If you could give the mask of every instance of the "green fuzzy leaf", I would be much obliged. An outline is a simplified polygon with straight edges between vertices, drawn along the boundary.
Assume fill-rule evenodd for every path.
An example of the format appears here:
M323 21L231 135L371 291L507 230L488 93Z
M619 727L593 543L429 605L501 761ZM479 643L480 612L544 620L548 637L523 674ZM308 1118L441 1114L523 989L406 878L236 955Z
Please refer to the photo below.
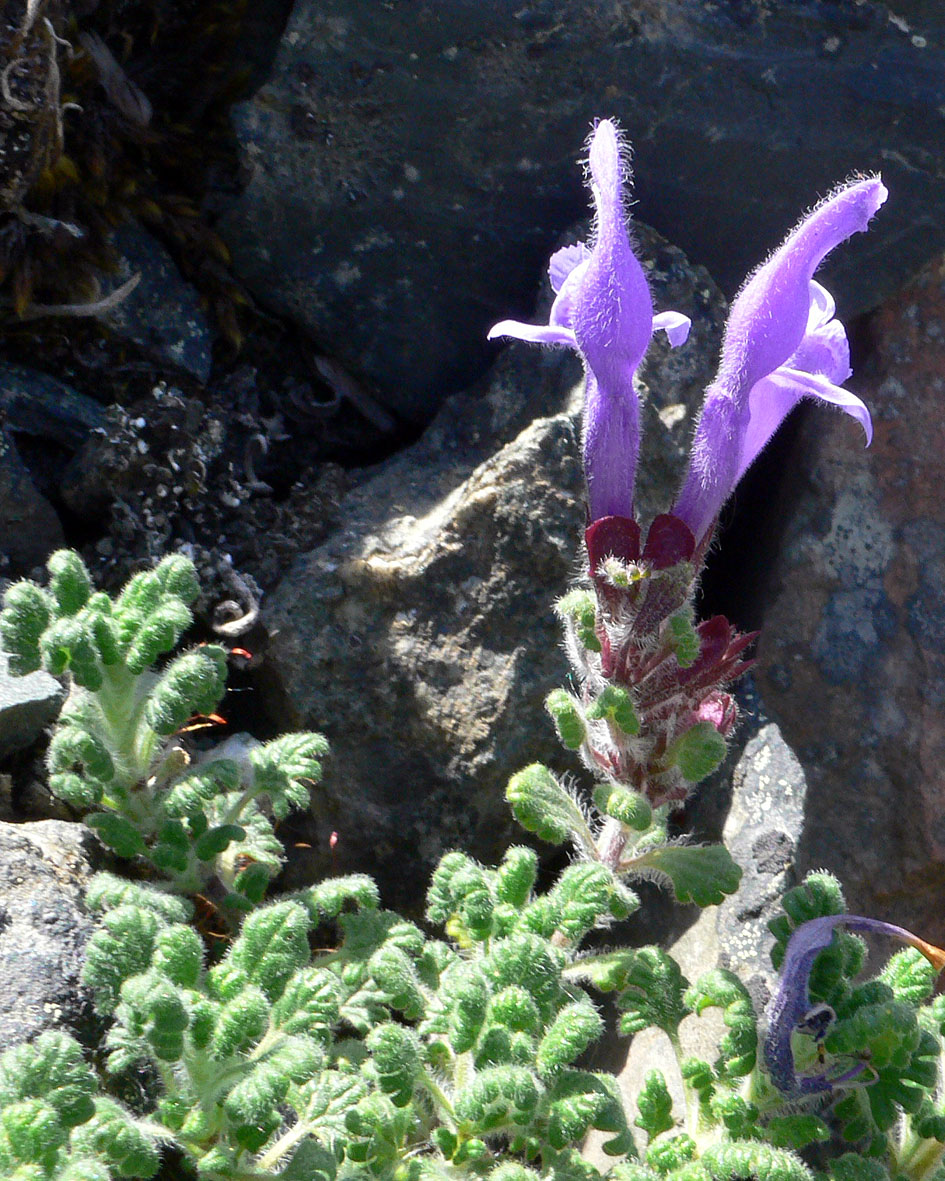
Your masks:
M341 996L341 985L336 976L327 970L306 966L297 971L289 980L282 994L272 1007L271 1020L273 1027L292 1035L304 1034L321 1042L327 1047L330 1043L332 1026L338 1021Z
M799 1159L787 1151L755 1141L716 1144L709 1146L702 1155L701 1162L706 1169L712 1181L813 1181L813 1175Z
M314 1077L300 1088L300 1116L310 1128L313 1136L334 1151L341 1149L348 1140L344 1117L352 1110L369 1094L369 1086L362 1074L328 1069Z
M586 738L586 726L581 703L564 689L555 689L546 698L545 706L553 721L560 741L569 750L578 750Z
M151 911L168 923L187 923L193 916L193 907L190 902L175 895L166 893L153 886L137 883L102 871L93 876L86 891L85 904L90 911L101 912L113 910L126 904Z
M129 670L137 676L156 663L161 656L169 652L176 646L182 635L192 622L191 612L183 603L174 598L167 598L143 619L127 646L125 654L125 662Z
M651 1141L664 1132L671 1130L675 1123L672 1110L673 1104L664 1076L660 1070L651 1070L645 1075L643 1085L637 1097L637 1105L640 1113L634 1123L643 1130Z
M368 969L388 1005L392 1008L403 1013L408 1020L417 1020L423 1015L426 1004L418 976L412 962L400 948L387 944L372 955L368 963Z
M194 852L199 861L211 861L218 857L228 848L231 843L245 839L246 835L245 829L239 825L233 824L224 824L208 829L194 844Z
M236 876L233 882L233 891L248 900L251 904L258 905L264 897L272 876L272 867L254 861L242 869Z
M395 1107L403 1107L410 1103L423 1068L419 1041L412 1031L400 1025L389 1023L377 1027L371 1032L366 1040L367 1047L372 1054L381 1090L390 1097Z
M640 721L635 711L632 699L627 689L614 685L606 685L587 709L587 718L591 720L608 720L626 735L637 735L640 730Z
M551 844L562 844L571 838L574 833L585 831L587 826L582 810L548 768L541 764L536 763L515 774L509 782L506 795L516 818L523 828Z
M716 1068L721 1076L731 1079L742 1077L753 1069L755 1064L758 1038L755 1013L750 996L741 981L732 973L722 969L717 969L704 974L685 994L685 1004L697 1016L711 1006L723 1010L723 1019L728 1031L720 1041Z
M776 970L780 970L789 938L795 928L812 919L845 913L846 908L841 888L836 878L826 872L808 873L802 884L787 891L780 901L785 914L770 921L768 927L777 940L771 952L772 964Z
M487 1069L478 1074L457 1097L455 1105L456 1115L462 1129L482 1135L523 1126L531 1120L538 1103L539 1091L531 1072L526 1068L515 1066L501 1066Z
M101 840L122 858L131 859L147 852L147 846L140 832L131 822L115 813L94 813L86 817L86 824L96 832Z
M213 713L219 703L224 691L226 675L226 655L223 649L213 645L207 645L199 649L183 654L172 661L148 695L144 711L145 722L159 735L168 736L174 733L193 715Z
M153 571L154 580L165 593L178 599L186 605L190 605L198 598L200 587L196 567L190 559L181 554L174 554L164 558Z
M160 1166L160 1154L155 1144L139 1127L119 1104L107 1097L101 1096L95 1099L95 1113L92 1119L74 1133L70 1145L71 1150L102 1156L117 1177L148 1179L154 1177Z
M682 998L688 984L677 963L668 953L657 947L643 947L628 953L632 958L627 968L622 991L616 1001L621 1012L620 1031L626 1035L631 1035L655 1025L675 1039L679 1024L688 1012Z
M53 1165L59 1149L66 1141L68 1134L54 1108L36 1097L5 1105L0 1111L0 1136L5 1139L14 1157L24 1163L36 1163L45 1169Z
M64 1127L71 1128L87 1121L94 1113L93 1097L98 1090L98 1082L93 1072L85 1062L81 1048L75 1040L62 1032L48 1031L41 1034L31 1043L13 1047L0 1056L0 1111L8 1104L36 1098L54 1109Z
M891 956L877 978L890 988L895 998L917 1008L932 996L939 974L935 967L915 948L906 948Z
M623 884L610 869L600 863L578 862L565 869L548 897L550 914L554 917L554 929L574 944L596 925L605 925L612 918L622 920L637 910L640 904L637 895Z
M174 782L163 801L167 815L174 817L193 816L203 811L206 804L222 792L234 792L240 787L240 772L238 764L233 759L214 759L198 764Z
M536 880L538 869L538 857L532 849L520 846L513 846L506 852L502 862L496 871L495 892L498 901L516 908L522 908L528 900Z
M200 936L191 926L175 925L159 932L156 938L152 960L155 969L172 983L182 988L197 988L202 973L204 949Z
M646 1162L662 1174L669 1173L694 1159L696 1152L696 1146L693 1140L687 1134L681 1134L674 1137L657 1140L649 1145L646 1152Z
M317 732L287 734L252 750L249 757L254 773L254 790L267 795L272 812L277 819L283 819L293 808L306 809L310 802L310 787L320 781L322 776L322 761L329 751L327 740Z
M812 1114L797 1114L770 1118L766 1125L767 1138L775 1147L792 1149L798 1151L814 1143L827 1141L830 1137L830 1128L820 1118Z
M23 581L11 584L4 596L4 607L0 617L0 640L4 649L10 656L10 670L12 675L19 676L36 670L41 666L40 649L40 639L51 621L54 607L51 597L35 583Z
M541 938L530 934L516 934L494 944L489 954L481 959L481 970L497 992L516 984L527 991L546 1020L553 1016L563 995L560 979L563 962L563 955Z
M208 1048L211 1057L221 1062L235 1055L244 1054L262 1038L269 1026L270 1003L268 998L258 987L246 986L241 992L224 1003L218 1011L215 1024Z
M701 907L721 904L725 897L736 892L743 873L724 846L694 846L671 845L648 850L632 861L632 872L644 871L668 882L672 887L676 900L682 904L693 903Z
M829 1167L829 1181L890 1181L890 1174L883 1164L879 1161L867 1159L860 1153L847 1153L830 1162Z
M314 921L319 922L336 918L345 907L352 906L362 909L376 910L380 902L380 895L376 883L366 875L357 874L346 877L330 878L309 889L300 898L312 913Z
M251 915L245 922L239 937L232 947L224 963L243 975L250 983L258 985L271 1001L276 1000L293 974L309 962L308 932L312 923L305 908L295 902L281 902L266 907Z
M85 619L81 616L63 618L53 621L43 634L40 643L43 668L53 676L60 676L69 671L79 685L93 692L99 691L103 683L103 675L98 663L98 654Z
M47 561L47 568L50 574L50 590L57 602L60 612L66 616L72 616L78 613L86 604L91 593L91 582L89 572L80 556L74 551L64 549L54 552Z
M118 1002L121 988L125 980L146 971L150 966L158 932L167 925L156 913L134 905L123 905L111 911L104 916L101 928L94 933L87 944L82 975L83 982L93 990L97 1009L104 1015L110 1014Z
M189 1016L183 996L170 982L153 970L126 980L121 989L121 999L116 1011L118 1029L122 1026L133 1036L143 1038L148 1044L155 1057L161 1061L172 1062L180 1058L183 1050L183 1035L189 1024Z
M562 1008L540 1042L535 1062L537 1073L543 1079L549 1079L574 1062L603 1031L603 1021L591 1003L585 999L567 1005Z
M279 1181L334 1181L338 1171L338 1160L334 1153L314 1140L306 1139L296 1148L290 1162L278 1173Z
M668 752L669 765L676 765L685 779L691 783L698 783L712 773L724 760L727 748L725 740L711 722L701 721L694 724L673 742Z
M578 959L565 969L565 975L568 979L588 983L600 992L609 992L621 990L627 987L628 977L634 965L637 951L628 948L607 952L592 952Z

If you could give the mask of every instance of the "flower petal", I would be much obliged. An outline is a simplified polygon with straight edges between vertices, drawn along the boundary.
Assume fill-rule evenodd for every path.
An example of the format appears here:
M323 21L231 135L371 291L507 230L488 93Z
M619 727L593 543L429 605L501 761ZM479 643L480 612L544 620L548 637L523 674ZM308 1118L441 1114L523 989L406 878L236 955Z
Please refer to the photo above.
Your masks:
M667 311L654 315L652 322L652 331L662 330L666 332L667 337L671 346L676 347L685 343L688 338L691 327L691 319L681 313L674 311Z
M549 261L548 270L549 280L553 290L557 294L561 289L569 274L578 266L589 258L591 252L585 243L580 242L562 248L555 252Z
M491 340L500 337L508 337L532 343L547 344L562 344L577 348L574 332L567 328L551 325L531 325L511 320L505 320L494 325L487 334L487 339Z

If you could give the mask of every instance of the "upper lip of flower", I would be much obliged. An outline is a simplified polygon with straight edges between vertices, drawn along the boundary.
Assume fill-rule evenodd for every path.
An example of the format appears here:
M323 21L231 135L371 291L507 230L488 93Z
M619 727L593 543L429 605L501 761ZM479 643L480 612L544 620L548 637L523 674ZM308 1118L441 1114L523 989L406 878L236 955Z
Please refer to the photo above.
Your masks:
M614 123L602 119L592 134L589 150L589 173L596 213L596 230L592 248L580 243L555 252L549 263L549 276L556 295L547 325L530 325L505 319L490 330L489 337L508 336L535 343L567 345L580 351L587 368L584 451L591 520L613 515L632 517L634 476L639 445L639 406L632 380L656 328L665 330L672 344L681 344L688 335L690 320L676 311L654 315L646 277L631 248L624 211L623 189L629 178L629 170Z
M863 231L888 194L878 176L849 183L821 203L796 228L773 255L751 275L731 306L717 379L710 385L693 443L688 476L673 511L689 525L697 539L703 537L738 480L800 398L812 396L839 406L862 424L869 444L873 429L866 404L841 386L850 374L849 347L842 324L834 318L833 297L811 276L829 251L857 231Z

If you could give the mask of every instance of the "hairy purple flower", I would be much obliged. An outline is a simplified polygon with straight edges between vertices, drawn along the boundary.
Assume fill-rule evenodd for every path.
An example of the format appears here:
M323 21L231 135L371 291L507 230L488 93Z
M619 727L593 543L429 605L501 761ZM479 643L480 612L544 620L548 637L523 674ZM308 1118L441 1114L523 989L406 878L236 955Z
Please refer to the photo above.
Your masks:
M797 1077L791 1043L792 1033L821 1021L826 1026L833 1014L827 1006L812 1006L809 991L809 978L817 955L831 944L835 928L842 927L852 931L878 933L894 938L919 950L939 972L945 965L945 951L930 944L902 928L879 920L853 915L842 914L822 917L800 924L794 931L787 945L777 990L767 1009L767 1028L763 1048L764 1060L772 1081L782 1093L793 1097L827 1092L837 1085L857 1078L866 1069L861 1062L839 1077L831 1079L826 1075Z
M873 432L869 412L861 400L841 387L850 374L849 348L843 325L832 317L836 306L827 291L812 276L828 252L857 231L865 231L872 216L886 199L887 191L878 176L848 184L821 203L795 229L778 249L748 280L731 306L717 378L708 389L692 448L688 475L673 512L690 527L697 540L703 538L740 478L799 399L811 396L836 405L862 424L869 444Z
M579 351L587 367L583 448L591 522L608 516L633 517L633 490L640 436L638 401L632 380L656 328L665 330L672 345L684 343L691 321L676 311L654 315L646 277L630 246L622 193L629 180L629 167L614 123L604 119L597 124L589 147L589 174L596 214L595 236L592 247L580 244L559 250L550 260L549 276L556 295L547 325L535 326L505 320L492 327L488 338L507 336L535 343L567 345Z

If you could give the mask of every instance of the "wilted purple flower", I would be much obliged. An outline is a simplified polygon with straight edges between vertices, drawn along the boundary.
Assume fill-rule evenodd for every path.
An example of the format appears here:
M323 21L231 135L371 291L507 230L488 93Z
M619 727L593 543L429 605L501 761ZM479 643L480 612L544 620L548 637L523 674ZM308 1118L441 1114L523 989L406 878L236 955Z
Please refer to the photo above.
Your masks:
M795 1030L833 1016L827 1006L812 1006L809 994L809 978L817 955L831 944L835 928L842 927L852 931L878 933L894 938L919 950L939 972L945 965L945 951L928 943L903 928L878 920L855 915L842 914L821 917L801 924L794 930L787 945L777 990L767 1009L767 1029L763 1046L765 1064L773 1082L783 1094L796 1096L822 1093L863 1073L865 1066L859 1063L842 1075L831 1080L827 1075L800 1078L796 1073L791 1043L792 1035Z
M676 311L654 315L646 277L630 246L623 201L623 186L629 182L629 169L614 122L601 120L591 137L589 153L590 182L596 211L594 246L580 244L557 251L549 262L549 276L556 295L547 325L535 326L507 320L494 325L488 338L507 336L535 343L567 345L578 350L585 362L587 378L584 423L584 461L591 521L610 516L633 517L633 490L640 435L638 402L632 380L656 328L665 330L672 345L684 343L691 321Z
M689 526L698 541L704 536L736 484L795 404L806 396L833 403L862 423L869 444L873 432L869 412L863 402L841 386L851 373L848 342L842 324L833 317L835 306L830 294L811 277L829 251L857 231L865 231L872 216L886 199L887 191L878 176L850 183L817 206L793 231L778 250L748 280L730 308L718 376L708 389L693 444L687 478L673 512Z

